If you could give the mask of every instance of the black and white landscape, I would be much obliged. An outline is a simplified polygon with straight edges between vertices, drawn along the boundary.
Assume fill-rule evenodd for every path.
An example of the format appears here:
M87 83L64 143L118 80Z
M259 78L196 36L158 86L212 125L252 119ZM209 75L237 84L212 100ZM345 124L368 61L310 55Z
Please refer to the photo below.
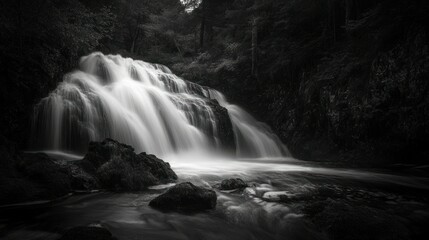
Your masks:
M429 2L421 0L156 0L0 0L0 184L0 239L104 240L123 239L187 239L191 240L222 239L291 239L351 239L428 239L429 212Z

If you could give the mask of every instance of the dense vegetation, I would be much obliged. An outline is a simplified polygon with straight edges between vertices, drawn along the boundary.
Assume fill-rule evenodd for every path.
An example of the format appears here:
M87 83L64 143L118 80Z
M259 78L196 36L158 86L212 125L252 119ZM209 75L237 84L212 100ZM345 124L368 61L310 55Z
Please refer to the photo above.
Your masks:
M177 0L87 0L60 0L8 1L2 0L0 8L1 102L1 139L3 147L8 142L15 142L22 148L26 143L32 106L56 86L63 74L77 65L79 56L95 51L120 54L167 65L176 73L189 80L221 90L234 102L244 106L261 120L268 123L288 146L296 157L312 160L323 159L342 159L359 163L423 162L429 155L426 145L429 135L428 119L429 115L428 80L429 63L428 50L428 2L421 0L406 1L396 0L290 0L286 1L266 0L191 0L181 2Z

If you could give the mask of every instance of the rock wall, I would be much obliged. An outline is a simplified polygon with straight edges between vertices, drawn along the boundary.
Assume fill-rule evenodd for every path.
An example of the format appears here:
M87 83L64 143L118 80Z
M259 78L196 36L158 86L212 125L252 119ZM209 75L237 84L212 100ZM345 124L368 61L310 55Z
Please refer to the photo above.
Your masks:
M428 162L429 152L426 146L429 141L429 80L428 27L420 24L405 25L398 23L408 16L399 16L399 19L391 19L392 23L385 23L390 19L374 10L372 18L354 31L350 32L351 37L327 51L309 67L301 69L294 80L295 84L287 88L283 85L272 85L261 94L263 100L246 106L254 112L259 112L260 119L269 122L289 148L296 158L311 160L339 160L357 164L374 165L399 162L416 163Z

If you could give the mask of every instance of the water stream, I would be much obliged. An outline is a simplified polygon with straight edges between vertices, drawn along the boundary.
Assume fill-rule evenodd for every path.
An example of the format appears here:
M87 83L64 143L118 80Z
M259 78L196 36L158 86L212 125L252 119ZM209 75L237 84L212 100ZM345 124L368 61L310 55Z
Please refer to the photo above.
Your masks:
M79 69L66 75L55 91L45 98L35 107L31 148L35 150L54 151L65 151L84 154L89 141L99 141L109 137L132 146L139 152L146 151L161 157L166 155L196 150L210 154L217 151L222 152L225 139L220 138L219 121L221 116L213 110L214 98L227 109L233 129L237 157L277 157L289 155L287 149L266 125L257 121L242 109L237 106L229 104L220 92L188 82L175 75L165 66L138 61L116 55L104 55L100 53L94 53L81 58Z
M218 196L216 209L197 213L160 212L148 206L149 201L164 191L169 185L154 186L148 191L136 193L112 193L104 192L82 195L76 195L45 209L27 209L22 212L0 217L0 238L5 239L56 239L68 228L84 225L101 225L107 228L119 239L187 239L191 240L202 239L366 239L418 239L424 235L425 225L429 219L429 205L428 201L429 185L429 178L393 175L386 173L354 170L323 166L313 163L305 163L292 159L266 159L262 160L246 159L235 160L213 159L196 164L191 155L177 157L177 155L168 159L179 176L179 181L190 181L197 185L209 188L223 179L231 177L240 177L250 185L242 192L216 191Z
M156 155L169 162L179 177L179 182L190 181L197 185L209 188L227 178L240 177L250 185L244 191L230 192L216 191L218 197L216 209L197 213L160 212L148 206L149 201L164 191L169 185L156 186L147 191L134 193L111 193L103 192L74 196L48 207L17 209L24 212L10 212L0 217L0 238L5 239L56 239L68 228L92 224L105 226L119 239L290 239L417 239L425 234L424 223L429 222L429 178L423 177L393 175L386 172L354 170L299 161L291 158L287 149L267 125L259 122L240 107L229 103L220 92L185 81L163 66L111 55L94 53L81 59L79 69L66 75L55 90L35 107L31 146L31 150L44 151L57 158L70 161L80 159L85 152L89 141L100 140L109 137L133 146L137 152L145 151ZM228 112L235 145L235 156L224 157L224 144L220 124L222 120L216 111L216 104L220 104Z

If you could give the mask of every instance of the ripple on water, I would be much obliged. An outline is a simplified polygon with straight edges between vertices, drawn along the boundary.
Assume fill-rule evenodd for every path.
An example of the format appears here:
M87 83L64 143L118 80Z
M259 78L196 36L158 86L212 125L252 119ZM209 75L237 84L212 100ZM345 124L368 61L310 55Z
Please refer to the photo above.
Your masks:
M429 220L428 200L416 193L425 192L425 188L419 188L426 182L411 178L398 185L397 181L406 177L380 174L374 179L369 172L346 171L335 169L321 169L309 166L295 166L291 163L280 164L235 162L230 166L225 166L226 162L206 165L203 161L200 166L185 168L190 165L172 164L172 168L179 174L179 182L188 181L209 188L227 178L240 177L250 186L241 191L223 192L216 190L218 198L216 209L199 213L184 214L172 212L161 212L149 207L148 202L174 184L161 185L155 186L145 192L137 193L102 193L74 196L55 206L42 214L26 218L26 224L9 222L3 229L8 228L5 234L1 234L2 239L34 239L59 237L57 232L74 226L100 223L121 239L262 239L327 239L333 236L340 239L344 238L344 232L328 226L341 226L352 234L357 234L353 230L354 222L370 229L368 236L377 236L380 231L367 224L380 224L384 226L382 221L374 216L386 217L389 224L412 236L414 229L424 229L423 224ZM385 236L406 236L403 234L395 234L394 229L385 227L382 231L392 231ZM404 187L409 191L397 192L398 186ZM210 172L210 168L219 166L218 170ZM412 189L407 183L417 182Z

